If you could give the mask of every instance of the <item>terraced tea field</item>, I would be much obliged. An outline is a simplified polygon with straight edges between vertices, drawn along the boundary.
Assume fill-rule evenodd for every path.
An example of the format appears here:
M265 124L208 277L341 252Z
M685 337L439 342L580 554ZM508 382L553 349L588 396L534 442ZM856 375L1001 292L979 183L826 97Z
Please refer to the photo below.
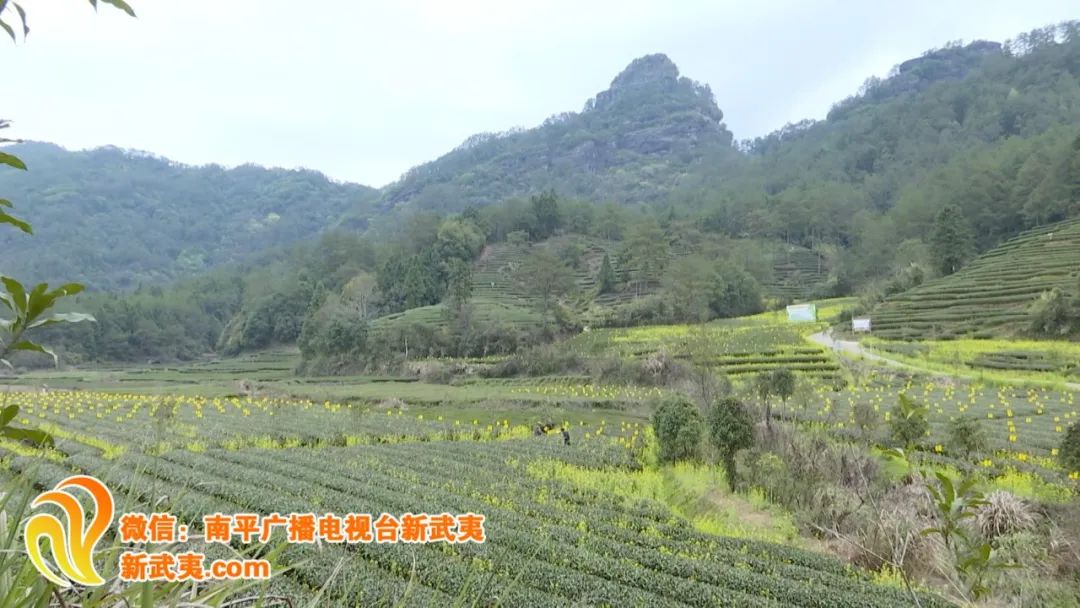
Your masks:
M717 321L702 325L677 325L595 330L583 333L567 342L567 347L585 357L643 359L661 352L676 358L708 366L731 376L748 376L783 367L822 381L834 381L842 376L842 371L835 359L826 349L805 339L807 328L820 325L791 325L779 320L774 313L747 318Z
M475 439L499 438L508 434L528 435L529 427L511 427L509 421L491 418L467 420L423 416L397 408L375 411L370 408L338 403L272 399L176 397L75 391L38 394L17 392L6 394L3 401L22 404L19 420L23 423L40 427L64 440L86 443L111 453L131 449L158 454L178 447L200 452L207 449L252 446L296 447L300 446L349 445L386 441L415 441L466 436Z
M969 339L909 342L868 339L863 341L863 345L899 361L926 369L953 373L982 374L989 378L1007 377L1048 382L1080 382L1080 343L1048 340L1038 341Z
M441 435L462 426L384 414L358 414L341 405L234 400L166 401L122 395L49 393L18 395L26 408L24 422L44 422L59 430L56 455L43 459L9 443L0 444L4 470L46 487L75 472L98 475L125 501L125 508L164 508L193 524L206 513L474 512L486 515L484 544L353 544L289 545L281 557L296 568L271 583L275 592L290 594L297 606L321 591L320 605L437 606L497 601L504 606L565 606L583 602L595 606L908 606L912 598L900 587L878 585L835 559L780 545L716 536L696 531L657 502L630 504L621 498L529 472L539 463L557 462L588 470L637 468L643 435L625 427L614 441L601 432L564 447L558 437L515 438L513 427L476 429L479 435ZM298 445L230 443L241 435L307 438ZM364 429L363 440L353 446L334 440L343 429ZM942 605L926 596L923 606ZM155 438L180 437L163 445Z
M6 384L14 388L23 387L127 393L133 395L184 395L196 401L242 397L252 394L260 398L345 402L364 408L374 408L384 401L398 399L409 403L414 410L426 412L448 407L456 411L466 408L485 406L490 417L493 403L500 412L521 419L531 409L572 408L576 416L591 420L593 410L605 412L608 418L634 418L648 415L632 413L646 400L656 396L655 390L600 384L587 376L562 376L514 379L488 379L477 377L455 379L452 384L424 383L416 374L397 376L297 376L294 371L300 355L286 351L267 351L231 359L180 364L121 368L117 367L59 370L40 370L15 378L0 378L0 389ZM473 364L498 362L499 358L468 360Z
M516 274L518 269L526 260L532 246L509 243L498 243L487 247L473 267L471 304L476 319L482 324L530 329L536 328L542 321L537 310L538 302L521 284ZM584 310L593 306L606 307L617 306L632 301L636 295L646 295L653 292L658 284L646 285L644 289L636 291L624 290L594 297L596 289L595 282L605 252L617 261L613 243L598 239L575 236L553 238L537 246L548 250L557 255L561 248L574 244L580 251L579 265L572 269L580 300L572 304ZM445 328L449 320L445 305L437 304L379 318L372 323L371 330L376 332L411 324L419 324L434 328ZM619 268L632 273L634 268Z
M608 255L618 273L628 276L635 274L637 268L621 261L616 243L600 239L575 235L553 237L535 247L546 249L557 257L564 248L573 247L579 252L578 265L571 269L578 294L577 301L571 303L585 314L587 322L594 322L613 308L632 302L637 297L652 294L659 288L659 281L652 281L631 287L624 285L622 289L609 293L597 295L596 281L604 256ZM507 243L499 243L488 247L474 266L473 289L474 299L483 302L495 302L507 307L520 306L532 309L536 308L536 301L528 295L515 277L515 272L526 259L532 247Z
M578 263L572 270L577 295L566 303L581 313L583 322L595 326L604 326L616 314L619 307L633 303L637 298L657 294L661 287L660 277L620 284L619 288L609 293L597 294L596 281L604 256L608 255L617 274L623 277L636 277L637 267L620 258L619 244L608 240L578 235L561 235L532 246L505 242L489 245L475 263L473 268L471 304L480 323L532 329L540 325L537 302L518 281L515 273L533 249L545 249L558 256L564 249L573 248L578 251ZM807 248L764 242L773 268L772 277L762 286L768 298L788 300L804 300L812 297L828 276L828 270L821 256ZM419 324L434 328L444 328L449 322L445 306L437 304L379 318L371 324L371 330L376 332L412 324ZM689 249L672 249L668 261L693 252Z
M922 448L941 459L963 461L966 455L951 453L947 437L948 424L952 419L962 416L975 419L985 434L983 467L1003 472L1008 468L1035 472L1048 480L1065 483L1080 480L1080 472L1062 470L1057 464L1058 448L1069 424L1080 423L1080 396L1074 391L1027 387L1016 385L992 385L871 369L842 392L819 382L810 383L808 390L777 409L784 416L804 422L820 423L837 433L859 437L861 432L856 423L855 408L862 403L872 408L876 422L869 435L880 441L886 441L890 419L899 393L903 393L918 403L928 407L927 417L931 427Z
M875 335L888 339L942 339L968 336L983 338L1010 334L1025 325L1030 305L1044 292L1056 287L1075 291L1080 277L1080 219L1074 219L1028 231L974 260L955 274L930 281L918 287L889 298L874 311L872 316Z
M127 366L107 365L82 368L39 369L14 377L0 377L0 385L61 389L103 389L112 392L164 393L220 397L244 392L241 383L274 384L302 384L305 379L296 377L295 370L300 361L299 352L294 350L268 350L226 359L214 359L175 364L148 364L144 366ZM380 378L392 382L395 378Z
M773 253L773 277L763 285L766 294L770 297L791 301L803 301L813 298L827 279L829 270L822 256L807 248L785 244L777 247L777 251Z
M489 295L471 297L470 303L474 317L481 325L527 329L539 327L542 322L540 315L528 301L517 303ZM445 329L451 320L449 309L442 303L434 305L416 308L375 319L369 326L369 332L378 333L394 329L403 329L412 325L419 325L432 329Z

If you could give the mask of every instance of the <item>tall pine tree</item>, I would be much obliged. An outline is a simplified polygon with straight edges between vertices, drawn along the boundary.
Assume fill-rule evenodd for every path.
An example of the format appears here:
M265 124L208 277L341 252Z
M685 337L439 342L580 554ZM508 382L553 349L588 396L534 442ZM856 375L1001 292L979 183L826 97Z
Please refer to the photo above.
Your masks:
M973 252L973 240L970 228L967 221L958 207L954 205L947 205L936 216L930 241L931 252L936 269L943 275L952 274L961 268Z
M613 291L616 283L616 276L610 261L609 255L605 253L596 281L598 286L598 294L605 294Z

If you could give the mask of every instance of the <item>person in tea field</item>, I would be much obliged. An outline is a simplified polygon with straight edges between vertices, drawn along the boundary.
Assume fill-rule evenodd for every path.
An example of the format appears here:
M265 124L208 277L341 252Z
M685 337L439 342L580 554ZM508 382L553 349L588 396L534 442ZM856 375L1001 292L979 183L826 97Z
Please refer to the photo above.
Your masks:
M569 446L570 444L570 436L567 428L565 426L561 428L561 432L563 440L564 445Z

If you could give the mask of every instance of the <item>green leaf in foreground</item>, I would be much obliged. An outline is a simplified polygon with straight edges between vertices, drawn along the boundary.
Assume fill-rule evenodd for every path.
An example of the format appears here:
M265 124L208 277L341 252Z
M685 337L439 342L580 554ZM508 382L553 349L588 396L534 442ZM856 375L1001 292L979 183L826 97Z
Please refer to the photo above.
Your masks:
M23 161L17 157L8 153L0 152L0 164L4 164L21 170L27 170L27 167Z

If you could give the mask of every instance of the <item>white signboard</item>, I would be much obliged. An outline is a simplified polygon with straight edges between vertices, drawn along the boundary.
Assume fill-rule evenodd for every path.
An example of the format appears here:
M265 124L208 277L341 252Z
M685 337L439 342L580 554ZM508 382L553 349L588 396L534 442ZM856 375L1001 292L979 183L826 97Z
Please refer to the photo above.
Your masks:
M852 318L852 330L855 332L867 332L871 331L871 318Z

